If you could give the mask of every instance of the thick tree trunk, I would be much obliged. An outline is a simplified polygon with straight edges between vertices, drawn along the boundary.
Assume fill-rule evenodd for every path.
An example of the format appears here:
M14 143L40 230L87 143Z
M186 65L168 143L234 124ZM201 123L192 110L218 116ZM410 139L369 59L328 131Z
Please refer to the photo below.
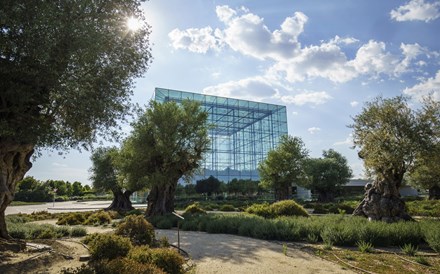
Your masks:
M34 145L28 144L18 144L13 142L3 141L0 140L0 238L8 239L12 238L8 235L5 219L5 211L8 205L10 204L14 197L16 185L18 181L22 180L26 173L32 166L30 159L34 151Z
M440 186L435 186L429 189L429 200L439 200L440 198Z
M124 211L129 211L134 209L130 200L130 196L134 192L127 190L124 192L120 189L116 190L112 190L114 198L111 204L106 210Z
M413 220L405 211L405 203L400 197L398 186L400 186L400 182L396 182L392 180L376 180L371 184L367 184L365 187L366 191L364 199L362 201L354 211L353 215L368 217L371 220L378 220L388 222L395 222L401 220Z
M147 199L148 205L146 215L148 217L152 216L163 215L174 211L174 199L177 181L175 183L163 184L153 186L149 194Z

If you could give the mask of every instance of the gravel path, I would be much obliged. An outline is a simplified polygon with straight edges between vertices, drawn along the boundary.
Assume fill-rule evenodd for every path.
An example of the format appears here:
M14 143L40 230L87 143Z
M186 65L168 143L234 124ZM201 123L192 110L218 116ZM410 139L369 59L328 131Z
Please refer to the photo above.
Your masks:
M207 273L226 273L231 274L236 273L245 274L270 273L268 274L297 273L311 273L315 274L322 273L355 273L351 271L344 269L339 265L326 261L308 253L294 248L287 249L287 256L283 254L283 249L282 245L277 243L232 235L220 234L210 234L202 232L196 232L180 231L181 248L188 252L196 265L196 273L204 274ZM157 237L167 236L171 244L177 244L177 230L156 230Z

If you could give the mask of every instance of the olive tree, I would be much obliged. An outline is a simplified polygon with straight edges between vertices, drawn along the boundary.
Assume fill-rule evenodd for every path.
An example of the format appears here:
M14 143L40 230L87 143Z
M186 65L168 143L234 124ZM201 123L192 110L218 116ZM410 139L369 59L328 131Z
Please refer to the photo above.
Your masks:
M210 140L208 136L207 113L201 110L199 103L185 100L180 104L173 102L160 103L152 101L146 111L133 124L133 130L122 146L121 153L125 160L121 166L121 171L124 177L132 184L145 184L150 190L147 200L148 201L147 216L160 215L172 212L174 208L174 197L179 179L189 179L194 173L199 168L205 152L209 149Z
M346 158L339 153L332 149L323 152L323 158L314 158L308 160L306 166L307 180L304 180L301 186L311 190L318 195L318 202L331 202L334 200L335 194L340 190L342 186L348 183L352 175L352 171L348 165Z
M366 103L361 113L353 118L354 123L349 127L353 128L353 135L354 147L359 149L358 155L363 160L367 173L375 179L373 183L367 186L365 197L354 212L355 215L365 216L374 220L381 220L389 222L412 219L405 211L404 201L400 198L399 189L406 172L411 172L414 168L417 156L429 150L432 144L433 130L426 110L415 111L410 108L405 97L400 96L387 99L380 97Z
M5 209L13 199L16 182L20 181L31 167L31 158L35 150L46 148L63 149L87 147L99 137L114 136L115 128L128 112L131 106L129 98L132 93L133 81L145 72L151 59L149 40L150 27L144 23L136 32L127 30L127 18L135 17L143 21L144 17L140 7L142 0L117 0L25 1L3 0L0 6L0 238L9 238L5 221Z
M308 156L308 151L305 149L303 141L298 137L294 137L287 135L283 135L278 146L273 150L269 151L266 159L259 164L258 169L260 176L262 187L274 190L276 200L284 200L289 198L289 194L292 184L302 184L302 181L306 179L305 172L305 161Z

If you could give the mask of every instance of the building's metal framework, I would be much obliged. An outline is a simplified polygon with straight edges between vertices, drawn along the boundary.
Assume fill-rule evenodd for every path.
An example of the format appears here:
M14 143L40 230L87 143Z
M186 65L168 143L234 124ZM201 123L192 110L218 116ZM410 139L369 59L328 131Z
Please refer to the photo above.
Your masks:
M209 113L208 122L212 127L209 131L211 142L211 150L205 157L202 174L196 176L196 179L206 178L211 175L224 182L230 182L233 178L259 180L257 168L259 163L267 156L268 151L275 148L279 141L281 136L287 134L287 118L285 106L221 97L160 88L155 88L155 101L162 102L172 101L179 102L186 99L200 102L202 108Z

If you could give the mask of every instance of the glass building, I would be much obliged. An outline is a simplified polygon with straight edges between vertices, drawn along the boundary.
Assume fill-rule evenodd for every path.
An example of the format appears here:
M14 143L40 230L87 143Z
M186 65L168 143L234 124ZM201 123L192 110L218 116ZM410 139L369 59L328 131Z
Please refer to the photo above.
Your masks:
M259 180L257 168L259 163L264 160L269 150L274 149L282 135L288 134L286 108L285 106L255 102L235 99L160 88L156 88L154 97L155 101L161 102L174 101L178 103L186 99L200 102L202 108L209 113L208 122L213 127L208 131L211 139L211 148L205 157L201 174L196 175L195 180L203 179L212 175L221 181L229 183L233 178Z

